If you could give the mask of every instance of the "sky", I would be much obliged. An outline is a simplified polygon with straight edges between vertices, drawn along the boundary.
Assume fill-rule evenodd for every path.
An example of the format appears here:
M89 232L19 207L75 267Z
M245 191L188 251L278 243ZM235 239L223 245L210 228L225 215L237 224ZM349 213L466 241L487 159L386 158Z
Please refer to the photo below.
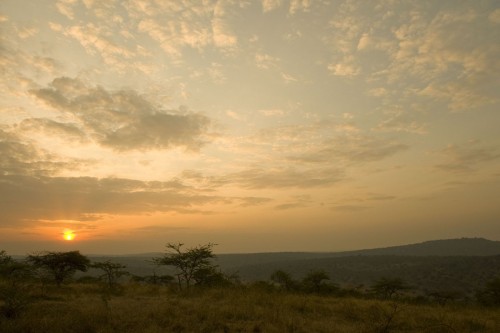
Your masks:
M117 254L163 251L166 242L181 242L191 246L216 242L215 252L314 251L336 251L397 245L444 238L481 237L500 241L500 3L496 0L432 1L380 0L244 0L105 0L1 0L0 13L0 248L17 255L42 250L60 251L77 249L85 253Z

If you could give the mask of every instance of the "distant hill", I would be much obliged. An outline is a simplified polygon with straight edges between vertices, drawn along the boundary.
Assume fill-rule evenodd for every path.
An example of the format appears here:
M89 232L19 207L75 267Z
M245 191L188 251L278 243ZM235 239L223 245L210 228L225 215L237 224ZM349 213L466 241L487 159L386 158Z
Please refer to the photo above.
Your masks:
M250 265L289 261L324 258L358 256L394 255L401 256L489 256L500 255L500 241L493 241L482 238L462 238L460 239L434 240L420 243L382 248L369 249L339 252L284 252L262 253L236 254L221 254L217 255L219 264L224 267L237 267L243 265L248 266Z
M257 265L246 265L229 271L237 271L242 278L246 281L268 280L272 273L278 269L289 272L296 279L301 279L309 272L319 270L325 271L330 277L332 282L345 286L357 286L361 285L368 286L378 279L384 277L399 277L422 291L443 290L460 290L465 293L471 293L477 288L482 286L488 281L496 277L500 277L500 256L452 256L448 257L436 256L410 256L378 255L372 256L361 255L357 256L336 257L276 262Z
M243 281L267 280L274 271L280 269L290 272L295 279L300 279L310 271L323 270L328 273L333 282L346 286L370 285L375 280L382 277L399 277L423 291L446 289L460 290L469 294L475 289L494 277L500 277L500 241L493 241L481 238L463 238L459 239L435 240L416 244L343 252L295 252L232 254L218 254L215 261L225 273L237 273ZM165 274L173 274L174 270L169 267L159 267L152 264L151 257L160 257L162 253L146 253L144 254L117 256L88 256L95 261L111 260L126 265L129 272L138 275ZM91 270L90 274L97 274Z
M342 285L369 285L375 280L382 277L400 277L423 290L456 289L469 293L489 280L500 275L500 242L479 238L464 238L460 239L437 240L407 245L373 249L330 253L276 253L234 254L218 255L218 264L227 272L237 272L246 281L265 280L278 268L290 272L295 278L300 279L310 271L319 270L324 270L330 275L333 281Z
M500 241L493 241L482 238L461 238L459 239L433 240L414 244L373 249L361 250L335 253L336 256L369 255L393 255L416 256L483 256L500 255Z

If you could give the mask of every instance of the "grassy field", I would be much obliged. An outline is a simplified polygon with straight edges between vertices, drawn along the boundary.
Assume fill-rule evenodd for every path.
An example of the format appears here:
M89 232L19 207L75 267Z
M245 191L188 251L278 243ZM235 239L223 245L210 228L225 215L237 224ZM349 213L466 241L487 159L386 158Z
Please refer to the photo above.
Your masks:
M99 286L91 284L70 284L59 289L52 286L42 292L37 289L35 293L36 299L18 317L9 319L0 317L0 332L37 333L148 332L367 332L500 332L500 309L453 304L443 306L435 304L413 304L400 301L388 301L343 297L309 295L288 293L253 288L195 289L187 293L180 293L170 288L135 284L127 284L119 295L111 296L103 292Z

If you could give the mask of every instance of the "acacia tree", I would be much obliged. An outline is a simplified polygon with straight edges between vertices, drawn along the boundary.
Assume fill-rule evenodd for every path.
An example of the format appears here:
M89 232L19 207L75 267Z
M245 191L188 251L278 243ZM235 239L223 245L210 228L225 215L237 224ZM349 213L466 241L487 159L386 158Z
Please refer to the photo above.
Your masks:
M31 267L25 263L21 262L15 260L10 256L2 249L0 252L0 279L4 280L12 287L14 287L18 284L22 283L31 277L32 273L33 273Z
M302 280L302 285L305 291L309 292L318 293L318 294L323 293L327 293L332 292L338 289L337 285L330 283L330 284L326 282L331 279L326 272L322 270L310 271Z
M282 270L277 270L271 275L270 279L275 283L282 289L288 291L295 289L296 285L295 281L292 278L292 277L290 273Z
M66 280L72 277L76 271L87 271L90 262L88 258L84 256L78 251L71 251L67 252L44 252L37 254L29 255L26 260L36 268L47 275L59 286Z
M0 307L0 312L5 316L10 318L18 316L31 302L30 289L29 281L32 275L32 268L25 263L14 260L11 256L7 255L6 251L0 250L0 301L4 302Z
M114 263L108 260L104 262L94 262L89 266L93 268L99 269L104 272L100 277L100 279L105 281L107 285L110 289L114 288L117 284L119 278L125 275L129 275L129 272L125 271L126 266L118 263Z
M484 288L476 292L476 297L479 302L484 305L493 306L500 306L500 276L494 279L487 282Z
M371 290L383 298L388 299L392 298L393 296L398 294L402 291L411 289L413 288L408 285L400 278L391 278L383 277L375 282L372 286Z
M178 281L179 287L182 291L184 285L188 289L195 281L200 279L200 275L208 272L212 272L216 271L216 265L212 264L212 260L215 256L212 251L212 249L216 244L211 243L191 248L185 250L181 247L185 244L181 243L167 243L166 248L166 252L163 257L153 258L153 260L156 264L161 265L174 266L177 270L176 274Z

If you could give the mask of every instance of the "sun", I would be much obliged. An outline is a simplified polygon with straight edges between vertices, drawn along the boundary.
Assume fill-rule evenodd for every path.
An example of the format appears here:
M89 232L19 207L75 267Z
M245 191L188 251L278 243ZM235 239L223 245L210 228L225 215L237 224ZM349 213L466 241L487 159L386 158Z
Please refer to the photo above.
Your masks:
M70 241L74 240L75 236L74 232L70 230L67 230L63 232L63 236L64 240L69 241Z

